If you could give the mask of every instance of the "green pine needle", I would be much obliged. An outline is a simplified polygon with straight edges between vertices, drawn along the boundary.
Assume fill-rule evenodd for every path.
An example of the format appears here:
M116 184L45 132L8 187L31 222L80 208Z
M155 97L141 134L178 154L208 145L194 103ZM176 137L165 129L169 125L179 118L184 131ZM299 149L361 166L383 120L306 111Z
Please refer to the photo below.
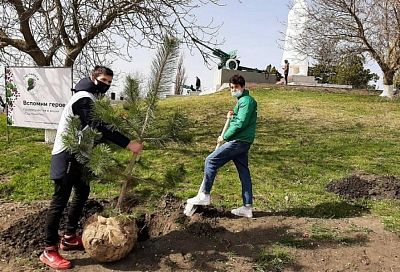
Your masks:
M78 162L82 164L86 164L90 159L93 147L96 140L100 139L101 133L94 129L88 126L82 129L80 120L78 116L74 116L69 118L67 128L65 133L63 136L63 143L67 148L68 151L75 155Z
M179 56L179 41L173 37L165 36L163 45L158 49L156 57L152 63L152 69L151 76L149 82L149 90L146 97L145 102L147 106L147 110L142 129L141 136L143 137L148 130L155 118L154 111L155 111L157 102L159 98L171 92L172 88L173 77L174 77Z
M107 171L115 166L115 162L112 158L112 152L110 148L107 144L102 143L102 144L97 145L93 148L89 162L85 165L90 169L91 172L98 176L105 174Z

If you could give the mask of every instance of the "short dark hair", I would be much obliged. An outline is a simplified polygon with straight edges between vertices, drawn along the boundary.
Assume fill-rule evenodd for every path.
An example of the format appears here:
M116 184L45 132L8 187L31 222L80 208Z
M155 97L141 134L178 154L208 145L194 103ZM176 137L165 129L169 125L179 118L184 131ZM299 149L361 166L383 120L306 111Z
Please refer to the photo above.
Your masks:
M93 78L97 78L99 75L103 74L111 76L115 76L114 75L113 71L109 68L104 66L96 65L92 71L91 75L92 75Z
M242 87L246 86L245 85L245 80L243 76L239 75L235 75L230 78L230 83L235 84L237 84L241 86Z

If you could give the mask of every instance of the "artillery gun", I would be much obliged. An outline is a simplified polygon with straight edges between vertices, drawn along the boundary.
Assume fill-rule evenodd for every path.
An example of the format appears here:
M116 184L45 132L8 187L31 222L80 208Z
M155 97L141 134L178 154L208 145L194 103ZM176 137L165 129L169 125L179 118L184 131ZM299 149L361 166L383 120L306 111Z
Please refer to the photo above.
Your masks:
M251 68L243 66L240 66L240 61L237 57L237 50L234 50L230 52L225 52L220 49L216 48L212 48L195 38L192 38L193 41L205 47L211 51L213 55L219 58L220 59L220 63L218 65L218 69L227 68L225 69L233 70L248 71L252 71L260 73L264 73L269 76L269 71L265 70L260 70L256 68Z

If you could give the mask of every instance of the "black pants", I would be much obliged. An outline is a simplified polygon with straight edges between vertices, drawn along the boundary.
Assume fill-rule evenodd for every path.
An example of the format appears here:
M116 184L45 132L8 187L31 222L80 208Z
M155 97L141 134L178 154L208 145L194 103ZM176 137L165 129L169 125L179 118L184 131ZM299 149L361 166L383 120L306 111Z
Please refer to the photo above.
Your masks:
M284 74L285 82L286 86L288 83L288 74Z
M60 221L64 210L67 205L69 199L73 188L74 190L74 195L70 203L68 214L68 219L65 232L68 235L75 234L84 205L88 198L90 190L89 183L83 180L82 177L83 167L74 159L67 161L67 169L63 177L59 179L54 179L55 189L48 213L47 217L45 242L46 246L53 246L58 244L59 240L58 230L60 225Z

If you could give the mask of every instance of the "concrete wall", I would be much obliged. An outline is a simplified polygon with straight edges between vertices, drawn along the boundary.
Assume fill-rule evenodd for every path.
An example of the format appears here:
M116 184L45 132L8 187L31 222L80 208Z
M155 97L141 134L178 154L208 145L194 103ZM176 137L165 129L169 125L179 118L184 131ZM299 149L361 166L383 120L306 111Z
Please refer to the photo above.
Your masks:
M269 83L274 84L276 83L276 79L275 75L270 75L268 79L266 78L264 73L251 72L247 71L230 70L226 69L222 69L220 70L216 70L214 76L214 91L218 90L220 86L224 83L229 83L229 79L234 75L239 74L237 75L242 75L245 79L247 84L248 83Z
M351 85L347 85L329 84L320 84L316 81L314 76L307 76L297 75L293 75L288 77L289 85L311 86L318 87L335 88L339 88L350 89L353 87Z
M296 83L300 83L315 84L317 83L314 76L295 75L294 75L290 75L292 76L288 76L288 82L294 82L296 86Z

